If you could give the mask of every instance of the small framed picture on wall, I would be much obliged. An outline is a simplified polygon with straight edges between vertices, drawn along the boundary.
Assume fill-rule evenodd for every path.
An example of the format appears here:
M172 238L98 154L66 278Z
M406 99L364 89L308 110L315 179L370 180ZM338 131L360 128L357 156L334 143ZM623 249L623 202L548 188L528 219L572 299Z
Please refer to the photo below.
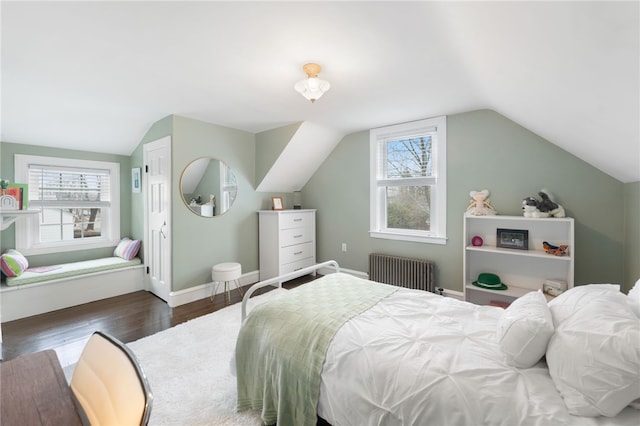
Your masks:
M141 168L132 168L132 192L136 193L140 193L141 191Z
M284 205L282 197L272 197L272 210L282 210L284 209Z

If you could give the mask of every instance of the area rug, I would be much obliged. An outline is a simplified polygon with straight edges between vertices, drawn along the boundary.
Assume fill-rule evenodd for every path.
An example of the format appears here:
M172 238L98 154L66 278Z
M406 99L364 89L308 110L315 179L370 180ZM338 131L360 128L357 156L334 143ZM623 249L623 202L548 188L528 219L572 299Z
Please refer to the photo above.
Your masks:
M236 412L236 378L231 372L230 364L235 350L236 339L240 328L242 306L238 303L128 344L139 360L147 377L154 396L149 425L184 426L225 425L242 426L263 425L258 411ZM286 290L277 289L250 299L248 307L267 300Z

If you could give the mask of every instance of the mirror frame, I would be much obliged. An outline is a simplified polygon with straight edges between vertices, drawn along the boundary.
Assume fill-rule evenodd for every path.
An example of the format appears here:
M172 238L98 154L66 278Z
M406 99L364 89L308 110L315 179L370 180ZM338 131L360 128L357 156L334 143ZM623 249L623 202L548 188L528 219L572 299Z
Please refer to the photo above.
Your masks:
M182 200L184 204L190 212L197 216L205 218L212 218L226 214L233 206L237 198L238 191L237 178L235 178L235 172L224 161L214 157L208 156L203 156L195 159L188 163L181 172L179 184L179 189ZM223 212L216 211L216 208L219 207L221 200L217 199L213 207L213 211L211 215L201 214L192 207L198 207L207 206L206 202L195 206L191 205L191 200L188 201L185 196L184 187L183 189L185 176L189 169L197 163L205 160L209 160L207 165L202 172L202 175L196 186L199 185L212 161L218 161L220 164L225 166L234 177L235 185L235 195L232 201L230 201L228 208Z

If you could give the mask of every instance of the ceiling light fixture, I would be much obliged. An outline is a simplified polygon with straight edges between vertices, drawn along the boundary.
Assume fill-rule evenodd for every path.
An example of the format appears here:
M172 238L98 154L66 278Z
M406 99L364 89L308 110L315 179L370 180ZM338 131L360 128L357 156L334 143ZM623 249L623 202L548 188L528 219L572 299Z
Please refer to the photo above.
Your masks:
M317 77L322 68L319 65L314 63L308 63L303 66L303 71L307 74L308 78L300 81L294 85L295 90L313 103L318 99L326 92L330 89L330 83Z

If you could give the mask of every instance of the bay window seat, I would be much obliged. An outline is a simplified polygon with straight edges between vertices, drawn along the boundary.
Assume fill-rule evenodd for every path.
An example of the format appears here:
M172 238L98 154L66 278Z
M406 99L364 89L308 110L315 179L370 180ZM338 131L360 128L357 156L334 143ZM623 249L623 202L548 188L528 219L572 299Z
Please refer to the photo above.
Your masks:
M115 256L106 258L26 269L19 277L6 277L0 289L0 321L5 322L102 299L145 289L144 266L139 258L127 260Z

